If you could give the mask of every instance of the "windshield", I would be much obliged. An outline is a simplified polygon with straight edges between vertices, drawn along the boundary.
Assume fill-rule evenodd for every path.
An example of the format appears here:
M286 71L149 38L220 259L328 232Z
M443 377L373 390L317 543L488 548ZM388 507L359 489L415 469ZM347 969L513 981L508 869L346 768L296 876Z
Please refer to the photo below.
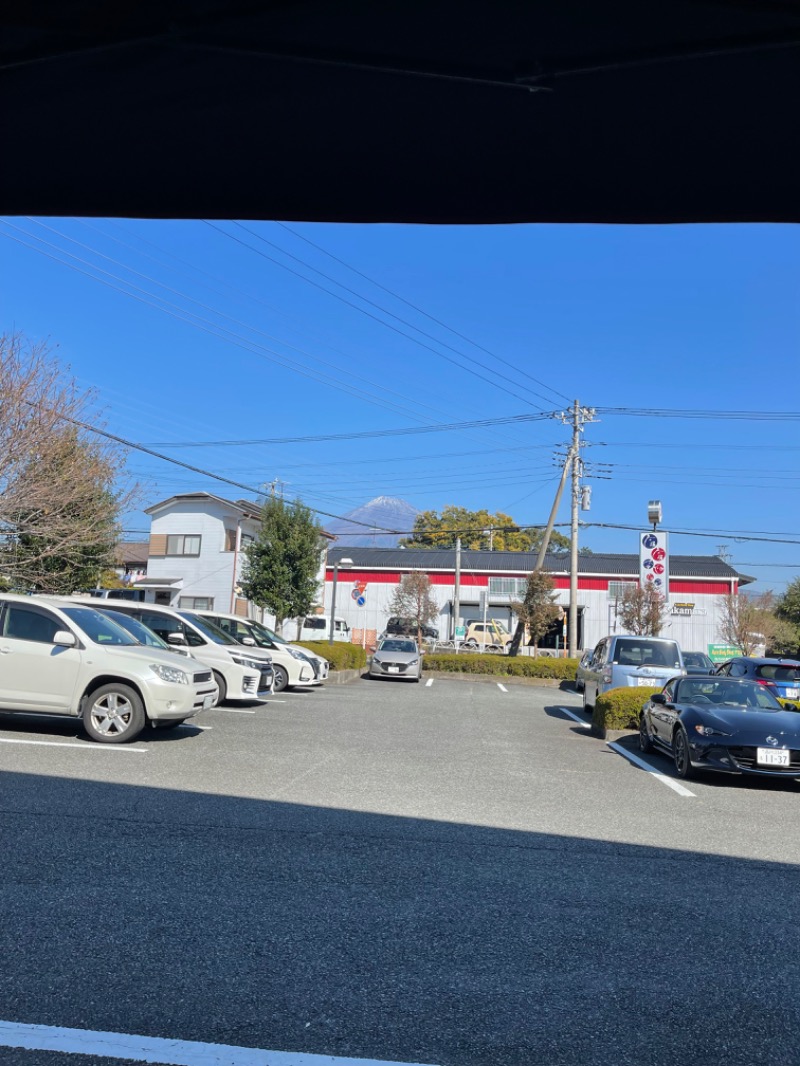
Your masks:
M617 664L638 667L650 667L681 668L680 652L677 643L672 641L656 641L640 638L624 638L618 640L614 652L614 660Z
M211 641L217 644L237 646L239 642L234 639L209 620L192 612L180 611L177 613L184 619L193 625Z
M734 707L773 711L780 711L784 708L765 686L749 681L739 681L711 678L706 679L694 678L685 678L678 683L676 703L691 703L698 706L713 705L721 707Z
M261 623L252 620L247 623L249 628L253 631L254 640L259 636L275 644L287 645L291 643L281 636L277 634Z
M764 664L758 667L755 673L757 677L778 682L795 682L800 681L800 664L790 663L785 664Z
M704 653L683 652L684 665L687 667L705 667L709 668L713 665L710 659Z
M106 613L102 613L91 608L77 607L62 607L63 613L71 619L91 641L100 645L111 646L136 646L139 642L135 639Z
M132 616L116 611L105 611L105 615L110 618L118 625L127 631L140 644L167 650L172 650L169 645L150 629Z
M388 651L412 653L417 650L414 641L394 640L389 639L382 642L378 650L381 651Z

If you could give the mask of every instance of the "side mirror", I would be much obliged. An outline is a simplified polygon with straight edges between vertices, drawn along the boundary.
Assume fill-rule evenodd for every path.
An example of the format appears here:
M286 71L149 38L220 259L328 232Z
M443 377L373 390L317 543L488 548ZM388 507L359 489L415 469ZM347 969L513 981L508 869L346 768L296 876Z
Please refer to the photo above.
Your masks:
M53 643L58 646L65 647L74 647L77 642L75 635L70 631L62 630L55 633L53 639Z
M241 643L244 645L252 647L256 645L254 638L248 636L242 638Z
M650 698L650 702L656 704L665 705L667 702L666 697L661 693L654 693Z
M184 634L179 632L170 632L167 637L167 643L175 645L186 645L186 640Z

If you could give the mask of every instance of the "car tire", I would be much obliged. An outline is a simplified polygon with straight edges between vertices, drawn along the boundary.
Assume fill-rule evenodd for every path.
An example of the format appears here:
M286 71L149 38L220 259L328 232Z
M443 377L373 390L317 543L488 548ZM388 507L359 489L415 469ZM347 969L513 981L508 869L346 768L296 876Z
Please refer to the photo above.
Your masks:
M289 681L288 671L282 666L277 664L273 664L273 671L274 675L273 686L273 691L278 693L283 691L287 688Z
M142 700L138 693L130 686L120 683L109 683L96 689L86 700L82 716L84 728L91 739L103 743L122 743L133 741L144 729L147 719Z
M674 733L672 746L674 763L677 776L682 779L688 779L694 776L694 770L691 764L688 738L682 728L678 728Z
M214 673L214 678L219 690L218 700L216 706L222 705L225 701L227 697L227 685L223 676L215 670Z
M646 717L643 713L640 717L639 732L639 746L642 753L649 754L655 749L651 738L647 730Z

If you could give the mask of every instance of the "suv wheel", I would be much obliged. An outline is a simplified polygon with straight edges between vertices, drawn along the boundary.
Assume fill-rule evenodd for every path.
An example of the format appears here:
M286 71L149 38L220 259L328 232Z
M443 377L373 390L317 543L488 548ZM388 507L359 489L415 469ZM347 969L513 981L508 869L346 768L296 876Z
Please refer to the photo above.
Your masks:
M146 723L146 715L141 698L133 688L120 683L110 683L98 688L88 697L83 713L83 725L91 739L107 743L121 743L134 740L142 731Z

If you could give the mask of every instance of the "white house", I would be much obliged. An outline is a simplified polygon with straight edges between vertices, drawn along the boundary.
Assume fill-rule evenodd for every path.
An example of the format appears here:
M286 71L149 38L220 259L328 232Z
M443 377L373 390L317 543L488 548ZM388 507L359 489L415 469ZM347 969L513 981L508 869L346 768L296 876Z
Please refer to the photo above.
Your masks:
M243 550L258 534L261 507L248 501L233 501L205 492L179 494L155 504L144 512L152 517L146 577L136 582L134 587L146 590L147 597L157 603L199 610L208 609L247 614L249 603L238 592L242 572Z
M133 582L131 587L140 591L147 601L197 610L213 610L261 618L270 624L273 620L240 594L244 549L259 535L261 508L257 504L243 500L232 501L207 492L177 494L144 510L152 519L146 575ZM324 582L327 544L336 538L323 532L318 577L321 598Z

